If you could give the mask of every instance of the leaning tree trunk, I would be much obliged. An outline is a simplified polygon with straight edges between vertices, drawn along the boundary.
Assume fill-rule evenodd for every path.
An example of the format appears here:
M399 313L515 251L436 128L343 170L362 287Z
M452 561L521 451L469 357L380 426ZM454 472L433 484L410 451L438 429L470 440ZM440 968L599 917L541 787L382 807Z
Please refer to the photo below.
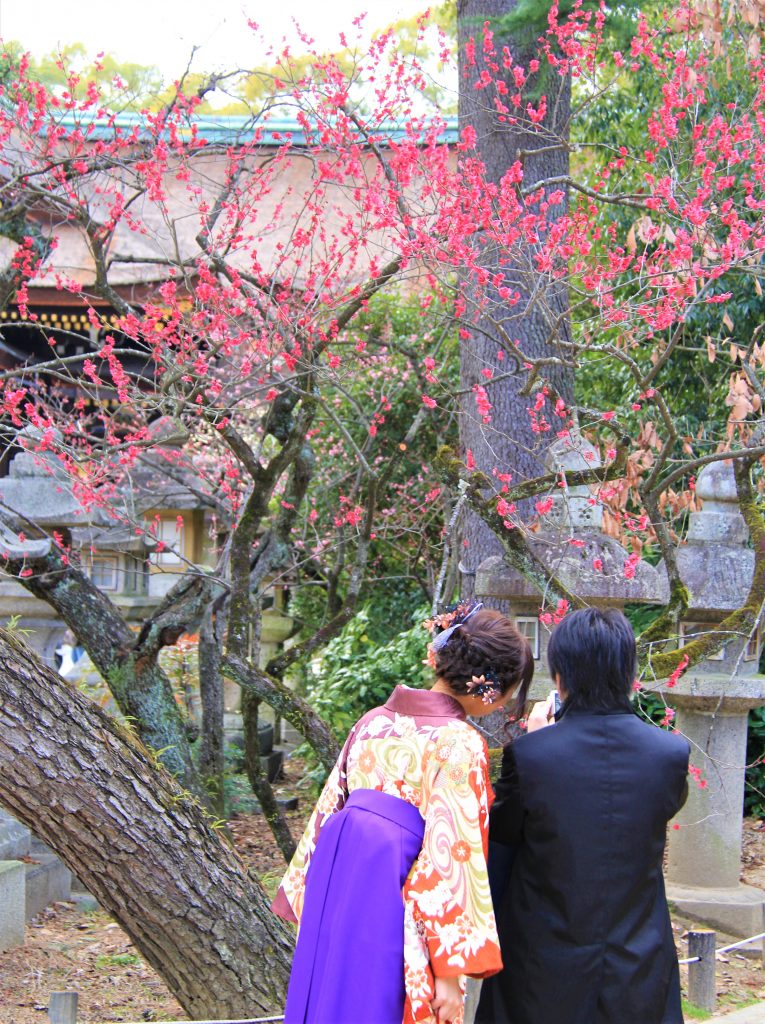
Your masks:
M569 339L568 294L565 282L541 276L534 261L535 245L528 242L503 249L485 239L481 265L521 298L510 307L489 284L486 310L476 321L464 323L470 335L461 345L461 387L463 398L460 432L462 449L472 451L476 466L494 480L493 471L512 474L515 484L541 473L551 434L535 432L529 410L535 399L518 394L527 377L521 366L515 375L492 385L481 371L491 368L497 377L514 368L503 334L517 342L527 358L562 355L556 342ZM523 190L545 179L569 175L570 78L551 72L542 60L542 79L532 74L515 126L499 116L491 90L476 87L483 68L482 25L488 20L495 35L494 44L500 56L506 44L516 65L526 67L537 55L536 30L502 34L496 20L513 12L518 0L458 0L458 36L460 67L459 126L471 125L476 129L478 155L483 160L487 182L497 184L516 161L523 162ZM480 518L470 511L466 517L462 563L472 571L488 556L503 553L499 542ZM567 404L573 402L573 375L566 367L547 367L544 376ZM541 124L533 128L521 113L536 90L547 97L547 113ZM491 423L484 423L476 404L474 386L485 387L492 405ZM475 308L480 298L474 282L466 277L461 284L470 308ZM546 213L548 227L568 212L566 199ZM466 59L466 42L475 36L475 64ZM516 90L511 69L505 74L511 96ZM473 589L469 575L462 590L468 593ZM499 349L507 352L504 361L497 358ZM561 191L560 183L549 190ZM549 406L545 418L551 419Z
M211 828L208 816L134 738L97 706L45 666L13 634L0 630L0 802L39 835L62 859L125 930L144 958L157 970L191 1018L237 1018L280 1011L290 970L292 931L270 912L267 898L256 878L247 872L235 851Z

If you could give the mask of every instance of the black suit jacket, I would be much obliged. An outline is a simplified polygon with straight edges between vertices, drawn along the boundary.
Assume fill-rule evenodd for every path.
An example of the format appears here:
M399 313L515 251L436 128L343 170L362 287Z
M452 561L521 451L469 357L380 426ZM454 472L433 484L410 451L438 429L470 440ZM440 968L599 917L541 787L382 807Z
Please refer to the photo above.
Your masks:
M663 883L662 865L667 823L682 805L687 792L688 742L648 724L628 711L566 712L557 724L522 737L506 748L490 821L492 848L505 851L490 867L496 891L507 883L495 905L505 970L484 982L476 1024L679 1024L682 1020L678 967Z

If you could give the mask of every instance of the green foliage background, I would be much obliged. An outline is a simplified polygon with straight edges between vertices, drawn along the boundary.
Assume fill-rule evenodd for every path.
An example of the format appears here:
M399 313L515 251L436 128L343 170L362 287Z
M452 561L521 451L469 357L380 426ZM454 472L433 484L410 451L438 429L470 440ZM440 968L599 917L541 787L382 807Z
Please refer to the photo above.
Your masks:
M747 764L745 794L744 801L745 813L760 818L765 818L765 708L758 708L749 713L749 727L747 749Z
M367 711L384 703L398 683L420 688L427 686L432 680L432 671L424 665L429 635L421 623L427 614L426 609L419 609L412 616L413 625L389 639L387 643L379 644L370 636L371 614L369 607L364 607L327 647L313 683L309 683L307 694L313 706L332 729L339 740L343 740L354 723Z
M410 614L411 626L385 641L375 641L374 620L380 609L368 604L347 624L343 630L327 647L321 659L308 674L306 682L306 697L321 716L330 726L339 742L343 742L354 723L367 711L384 703L398 684L418 688L427 688L433 680L433 673L424 663L430 636L422 624L429 611L423 607ZM307 778L316 786L322 785L326 775L306 744L297 751L307 762Z

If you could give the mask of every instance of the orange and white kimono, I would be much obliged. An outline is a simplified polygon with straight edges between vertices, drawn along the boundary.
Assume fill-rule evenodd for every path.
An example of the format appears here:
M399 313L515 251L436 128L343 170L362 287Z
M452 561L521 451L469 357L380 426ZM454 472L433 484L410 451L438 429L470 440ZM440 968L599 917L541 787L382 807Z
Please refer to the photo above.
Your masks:
M430 1003L434 996L434 976L486 977L499 971L502 965L487 874L488 814L492 797L485 740L466 720L461 704L447 694L398 686L385 705L369 712L354 726L328 779L274 902L275 912L300 922L307 874L320 832L356 790L376 791L396 797L417 808L424 822L422 845L403 886L404 918L404 1024L415 1021L436 1024Z

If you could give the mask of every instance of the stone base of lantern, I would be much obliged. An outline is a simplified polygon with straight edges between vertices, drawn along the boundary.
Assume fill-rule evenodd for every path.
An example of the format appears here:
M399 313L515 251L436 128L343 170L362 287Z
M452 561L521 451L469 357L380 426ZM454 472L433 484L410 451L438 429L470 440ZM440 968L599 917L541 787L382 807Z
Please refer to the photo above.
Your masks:
M765 703L765 677L758 675L744 675L747 664L742 662L737 673L722 674L697 666L688 671L675 688L663 691L668 701L677 707L676 727L691 743L691 763L701 772L702 785L690 781L688 800L676 819L681 828L669 831L667 892L669 898L682 913L736 936L745 938L765 931L765 891L740 884L742 819L743 813L748 711Z
M743 884L730 888L714 888L682 886L668 883L666 890L668 901L681 914L736 937L745 938L762 933L765 929L765 891Z
M23 862L3 859L0 863L0 953L23 944L25 935L25 866Z
M224 734L225 742L230 744L233 743L243 745L244 732L242 715L240 711L230 711L226 710L224 713Z

